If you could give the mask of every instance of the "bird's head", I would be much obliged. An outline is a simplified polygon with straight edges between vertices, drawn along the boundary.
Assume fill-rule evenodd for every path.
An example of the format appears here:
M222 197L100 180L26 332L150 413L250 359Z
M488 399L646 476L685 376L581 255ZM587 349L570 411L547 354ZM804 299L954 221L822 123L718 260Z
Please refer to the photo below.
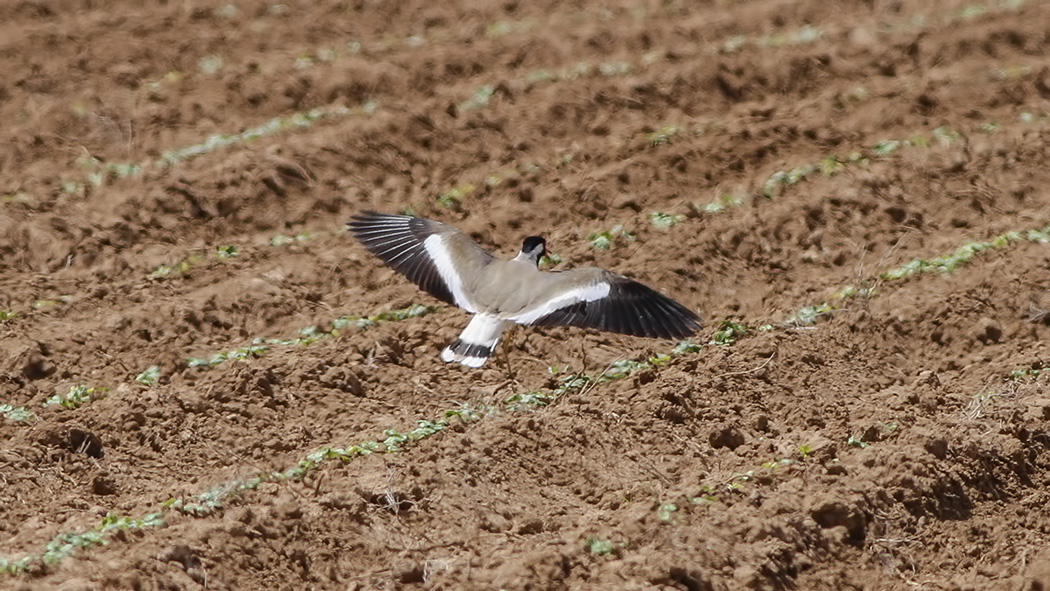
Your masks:
M539 236L529 236L524 239L521 250L517 258L520 260L530 261L538 266L540 260L546 253L546 243L544 238Z

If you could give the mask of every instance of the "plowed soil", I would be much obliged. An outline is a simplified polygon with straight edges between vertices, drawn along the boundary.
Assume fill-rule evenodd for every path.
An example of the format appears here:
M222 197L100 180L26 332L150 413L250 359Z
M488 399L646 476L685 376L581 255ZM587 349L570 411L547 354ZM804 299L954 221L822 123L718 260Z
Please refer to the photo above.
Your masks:
M521 2L180 2L16 0L0 3L0 392L0 587L18 589L1004 589L1050 589L1050 301L1050 9L1038 0L770 0ZM544 234L560 269L596 265L641 280L704 315L692 345L559 328L522 328L481 371L442 363L438 354L468 321L380 264L342 229L361 209L412 213L455 225L501 256L513 256L525 235Z

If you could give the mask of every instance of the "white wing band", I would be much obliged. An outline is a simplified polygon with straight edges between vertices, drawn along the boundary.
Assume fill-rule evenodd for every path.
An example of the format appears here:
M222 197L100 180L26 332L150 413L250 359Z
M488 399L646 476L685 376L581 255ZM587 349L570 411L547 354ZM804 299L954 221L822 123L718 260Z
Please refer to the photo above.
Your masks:
M451 254L440 234L432 234L425 239L423 243L440 276L449 289L455 301L456 305L470 312L477 312L476 306L468 297L464 288L462 279L453 262Z
M561 293L545 301L538 303L537 307L528 310L509 319L521 324L530 324L543 317L561 308L580 302L592 302L606 297L610 291L610 284L603 281L595 283L579 286Z

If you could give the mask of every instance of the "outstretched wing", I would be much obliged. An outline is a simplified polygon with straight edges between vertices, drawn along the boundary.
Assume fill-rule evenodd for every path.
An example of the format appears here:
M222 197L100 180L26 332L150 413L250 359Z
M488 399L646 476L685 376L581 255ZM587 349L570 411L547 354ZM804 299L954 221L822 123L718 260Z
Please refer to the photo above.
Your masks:
M495 258L458 229L441 223L416 217L365 211L354 216L348 224L351 234L382 261L411 280L434 297L472 312L477 311L466 277L471 277Z
M702 323L700 317L681 304L634 280L600 269L581 269L550 274L550 283L528 307L508 319L523 324L543 326L561 325L595 329L629 335L659 338L684 338L697 331Z

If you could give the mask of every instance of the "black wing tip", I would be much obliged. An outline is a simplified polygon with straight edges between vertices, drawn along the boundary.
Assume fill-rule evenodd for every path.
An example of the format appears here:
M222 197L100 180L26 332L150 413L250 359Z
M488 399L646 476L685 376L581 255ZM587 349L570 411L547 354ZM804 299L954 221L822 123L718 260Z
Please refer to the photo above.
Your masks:
M391 214L380 212L373 210L363 210L351 215L350 220L346 225L352 227L360 225L365 225L385 219L394 218L409 217L411 216L403 216L396 214Z
M702 328L702 320L700 316L678 302L641 283L626 277L618 276L611 283L615 293L612 297L634 300L635 304L632 308L645 307L656 322L641 319L642 334L628 333L643 337L656 338L681 339L693 335Z

